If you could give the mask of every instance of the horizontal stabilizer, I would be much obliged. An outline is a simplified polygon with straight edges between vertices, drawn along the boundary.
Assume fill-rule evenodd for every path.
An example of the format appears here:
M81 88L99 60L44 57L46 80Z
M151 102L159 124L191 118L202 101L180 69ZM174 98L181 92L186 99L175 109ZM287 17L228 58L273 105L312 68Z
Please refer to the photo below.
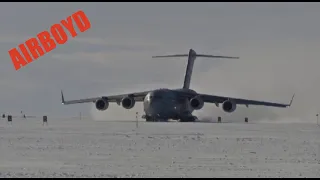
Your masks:
M195 57L199 57L214 58L220 58L235 59L239 59L239 57L223 56L208 55L202 54L197 54L194 50L190 49L189 54L180 54L168 55L156 56L152 56L152 58L161 58L176 57L187 57L191 56Z
M157 56L152 56L152 58L159 58L172 57L188 57L188 54L177 54L175 55L171 55Z
M225 56L217 56L209 55L197 54L197 57L201 57L214 58L222 58L235 59L239 59L239 57L235 57Z
M196 54L195 57L199 57L214 58L220 58L235 59L239 59L239 57L222 56L207 55L201 54L200 54ZM152 56L152 58L160 58L175 57L187 57L190 55L186 54L178 54L174 55L170 55L156 56Z

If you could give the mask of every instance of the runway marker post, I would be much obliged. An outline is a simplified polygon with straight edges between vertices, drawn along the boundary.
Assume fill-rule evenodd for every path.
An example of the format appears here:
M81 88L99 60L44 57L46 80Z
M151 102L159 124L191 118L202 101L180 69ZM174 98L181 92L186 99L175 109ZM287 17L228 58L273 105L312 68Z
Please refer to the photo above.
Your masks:
M8 117L8 123L12 124L12 116L10 115L6 116Z
M136 128L138 128L138 112L136 112Z
M221 119L222 119L219 115L218 119L218 123L221 123Z
M47 125L48 125L47 118L47 116L43 116L43 127L45 123Z

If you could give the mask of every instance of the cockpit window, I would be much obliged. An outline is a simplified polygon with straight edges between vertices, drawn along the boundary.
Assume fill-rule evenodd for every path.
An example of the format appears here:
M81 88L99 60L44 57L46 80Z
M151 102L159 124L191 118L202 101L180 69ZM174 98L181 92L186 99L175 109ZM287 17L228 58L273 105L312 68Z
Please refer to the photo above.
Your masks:
M152 99L163 99L163 96L159 95L150 95L149 98Z
M168 97L161 93L152 93L151 95L151 93L147 95L147 99L150 100L152 99L159 100L167 98Z

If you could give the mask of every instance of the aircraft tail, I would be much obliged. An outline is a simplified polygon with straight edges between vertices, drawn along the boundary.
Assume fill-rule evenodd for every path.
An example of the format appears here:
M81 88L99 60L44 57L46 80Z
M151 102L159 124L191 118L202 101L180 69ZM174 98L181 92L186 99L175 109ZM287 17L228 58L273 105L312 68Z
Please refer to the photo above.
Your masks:
M239 57L220 56L209 55L199 54L198 54L192 49L190 49L189 52L189 54L182 54L170 55L156 56L152 56L152 58L159 58L176 57L188 57L188 61L186 69L185 76L184 80L183 89L189 89L191 80L191 78L193 70L194 62L197 56L198 57L215 58L220 58L235 59L239 59Z

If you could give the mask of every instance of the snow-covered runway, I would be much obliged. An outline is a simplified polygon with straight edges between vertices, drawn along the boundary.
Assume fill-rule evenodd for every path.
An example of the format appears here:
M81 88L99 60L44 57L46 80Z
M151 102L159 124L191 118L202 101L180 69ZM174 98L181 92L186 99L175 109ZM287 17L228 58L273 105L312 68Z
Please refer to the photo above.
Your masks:
M225 123L152 123L140 122L137 130L135 122L108 122L88 120L56 120L48 118L49 126L42 126L42 121L30 119L13 120L13 125L8 125L5 119L1 119L0 124L0 177L320 177L320 129L316 124L288 123L283 124Z

